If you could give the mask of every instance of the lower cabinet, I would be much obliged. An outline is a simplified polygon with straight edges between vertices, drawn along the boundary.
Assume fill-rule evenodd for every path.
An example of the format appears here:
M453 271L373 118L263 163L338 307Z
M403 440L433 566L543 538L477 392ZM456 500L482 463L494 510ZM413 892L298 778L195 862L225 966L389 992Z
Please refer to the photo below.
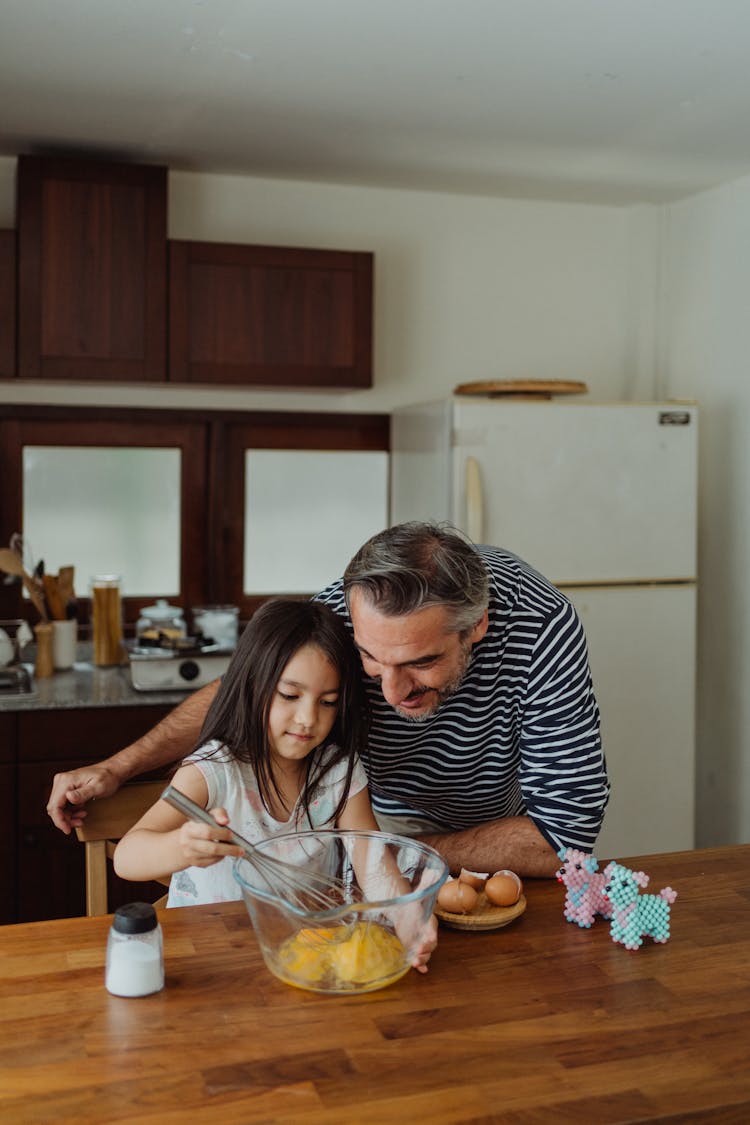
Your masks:
M15 921L17 894L17 869L15 864L6 860L14 854L16 844L16 771L14 749L16 741L17 717L15 713L0 713L0 924Z
M47 816L46 806L54 774L102 759L129 744L153 726L172 709L167 705L27 712L16 713L16 766L0 763L0 792L5 810L5 793L14 794L13 813L7 820L15 826L9 853L15 853L15 863L11 864L15 910L7 910L2 922L29 921L85 914L85 878L84 845L72 834L66 837ZM125 902L158 897L165 889L158 884L125 883L110 873L110 910ZM4 770L16 773L8 788L2 783ZM7 893L6 881L12 878L6 871L0 885ZM0 832L4 832L5 815L0 815Z

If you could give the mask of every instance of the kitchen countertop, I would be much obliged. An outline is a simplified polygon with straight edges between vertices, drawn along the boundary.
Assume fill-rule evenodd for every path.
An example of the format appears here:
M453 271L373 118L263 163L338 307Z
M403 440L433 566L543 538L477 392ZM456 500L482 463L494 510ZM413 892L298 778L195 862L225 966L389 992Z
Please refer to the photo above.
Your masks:
M55 672L53 676L41 679L33 675L34 664L23 664L32 677L33 692L24 694L0 694L0 712L157 705L162 704L176 705L189 695L189 691L137 691L132 687L129 665L108 668L97 667L85 660L75 663L71 670Z
M384 990L353 997L323 996L286 986L268 973L244 906L237 902L159 911L164 934L166 988L139 1000L108 995L103 978L109 915L0 926L0 1118L15 1122L168 1122L191 1118L203 1122L290 1125L369 1125L407 1121L452 1125L494 1121L539 1122L747 1122L750 1118L750 970L747 935L750 924L750 845L643 857L627 865L650 874L649 894L671 884L677 892L668 944L646 943L634 952L612 942L608 923L599 918L588 931L563 920L564 889L554 880L527 880L527 911L503 930L470 933L443 929L427 975L411 972Z

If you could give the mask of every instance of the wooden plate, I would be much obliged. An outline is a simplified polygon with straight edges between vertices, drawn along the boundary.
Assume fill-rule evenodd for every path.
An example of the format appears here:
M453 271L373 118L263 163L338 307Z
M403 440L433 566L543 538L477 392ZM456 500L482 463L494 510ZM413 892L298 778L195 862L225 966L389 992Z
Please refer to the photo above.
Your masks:
M524 912L526 908L526 900L523 893L515 904L506 907L491 905L483 892L475 908L469 914L459 914L450 912L437 907L434 912L440 921L448 927L461 930L478 931L493 930L507 925Z
M473 382L457 385L453 394L462 395L476 395L488 397L497 397L505 395L516 395L549 398L553 395L579 393L585 393L589 389L585 382L566 380L546 380L520 379L518 380L504 380Z

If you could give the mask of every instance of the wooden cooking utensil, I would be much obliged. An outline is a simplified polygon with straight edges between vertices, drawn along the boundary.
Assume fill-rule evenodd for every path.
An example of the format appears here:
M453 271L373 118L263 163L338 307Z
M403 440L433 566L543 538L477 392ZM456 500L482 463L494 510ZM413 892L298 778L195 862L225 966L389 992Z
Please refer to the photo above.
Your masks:
M65 620L66 612L66 604L61 595L58 578L52 575L45 573L42 578L46 601L51 615L54 620Z
M65 607L75 599L74 578L74 567L71 565L59 567L57 579L59 595Z
M0 551L0 568L8 573L21 577L30 599L44 622L49 620L43 598L38 588L31 577L26 571L18 555L14 551L3 547Z

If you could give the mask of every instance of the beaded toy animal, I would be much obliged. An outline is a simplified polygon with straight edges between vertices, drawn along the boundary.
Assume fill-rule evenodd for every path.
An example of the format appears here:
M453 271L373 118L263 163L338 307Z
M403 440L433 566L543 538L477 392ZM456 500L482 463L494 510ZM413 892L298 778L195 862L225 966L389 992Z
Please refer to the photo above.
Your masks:
M583 928L590 928L598 914L607 919L612 918L612 905L603 892L608 879L609 867L603 872L598 872L598 861L591 855L573 848L564 849L560 848L558 855L563 862L557 873L557 880L566 886L566 896L564 908L566 920L574 922Z
M670 887L663 888L658 894L639 894L639 888L646 888L650 877L643 872L635 872L617 863L610 863L605 872L609 876L604 891L611 905L612 913L610 932L613 941L631 950L637 949L642 945L644 936L651 936L655 942L666 943L670 935L670 909L678 894Z

